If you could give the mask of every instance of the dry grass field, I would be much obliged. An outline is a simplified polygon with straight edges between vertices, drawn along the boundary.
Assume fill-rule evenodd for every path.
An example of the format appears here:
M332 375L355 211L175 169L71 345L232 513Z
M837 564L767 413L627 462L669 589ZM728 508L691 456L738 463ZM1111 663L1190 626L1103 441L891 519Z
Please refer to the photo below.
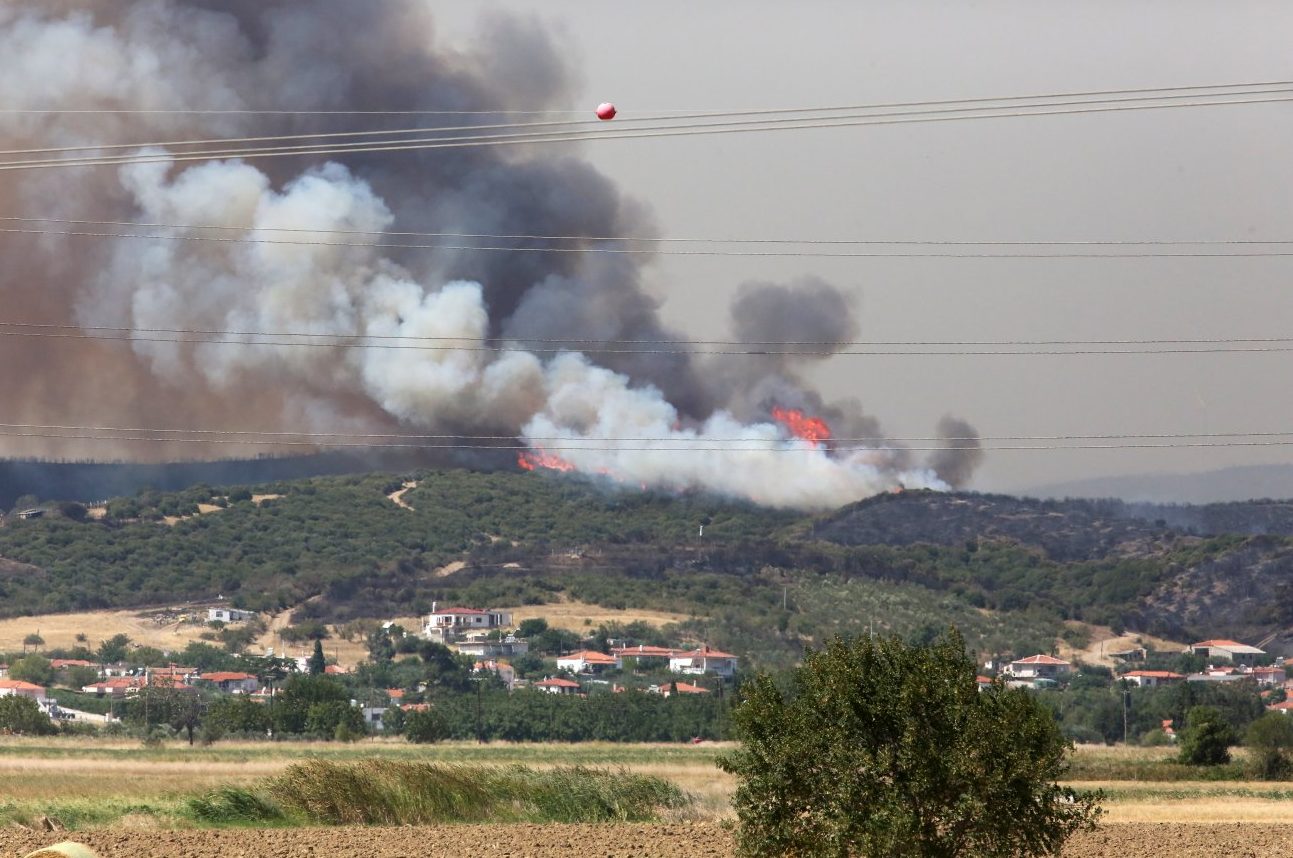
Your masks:
M68 837L93 845L103 858L185 855L195 858L230 854L312 856L326 850L335 857L435 854L462 846L463 839L492 845L489 854L548 856L732 856L730 797L734 780L714 767L714 760L728 745L528 745L453 743L419 747L395 740L371 740L353 744L290 742L223 742L207 747L178 744L145 748L135 741L74 737L35 739L4 737L0 739L0 857L7 858ZM219 786L251 786L301 760L317 757L342 761L371 757L489 765L523 763L537 768L576 764L617 767L668 778L697 797L696 806L683 817L656 824L431 826L365 829L352 827L264 830L196 828L183 811L188 798ZM1106 814L1098 830L1076 836L1063 852L1068 858L1185 856L1189 858L1265 857L1293 852L1293 784L1237 781L1160 781L1111 779L1074 782L1075 786L1106 790ZM1078 748L1078 762L1081 767L1160 765L1164 753L1156 749ZM74 829L71 835L30 831L5 824L32 821L46 813Z
M519 624L523 620L542 617L551 627L586 632L603 623L616 622L625 624L639 621L655 626L681 622L690 617L683 614L637 609L618 610L574 601L506 608L512 612L514 622Z

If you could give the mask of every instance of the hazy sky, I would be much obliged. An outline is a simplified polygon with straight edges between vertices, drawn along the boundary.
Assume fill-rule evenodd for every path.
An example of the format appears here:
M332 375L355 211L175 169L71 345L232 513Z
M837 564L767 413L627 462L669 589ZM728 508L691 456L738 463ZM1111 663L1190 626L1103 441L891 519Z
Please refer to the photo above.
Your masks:
M1293 102L1259 105L593 143L583 151L627 192L651 204L664 235L959 240L1293 238ZM482 11L515 10L537 15L559 33L584 81L582 107L613 99L625 116L662 110L787 107L1293 79L1293 7L1286 3L1124 2L803 2L712 0L706 3L434 2L445 41L468 40ZM1293 259L997 260L760 259L664 257L650 273L668 321L696 336L724 335L730 297L741 281L818 275L857 295L866 339L998 340L1290 336ZM926 436L945 412L964 417L986 436L1071 434L1276 431L1293 429L1288 353L1193 355L1048 357L836 357L819 374L826 393L857 396L894 437ZM990 453L974 487L999 491L1104 474L1203 470L1237 464L1293 462L1293 447Z

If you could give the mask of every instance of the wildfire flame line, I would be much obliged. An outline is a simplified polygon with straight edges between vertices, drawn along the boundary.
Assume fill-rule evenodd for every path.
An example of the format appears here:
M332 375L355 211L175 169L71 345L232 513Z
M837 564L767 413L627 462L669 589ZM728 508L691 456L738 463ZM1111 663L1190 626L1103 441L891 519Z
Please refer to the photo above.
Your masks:
M830 440L832 436L829 426L823 419L807 416L802 410L773 407L771 413L774 420L785 426L794 437L816 444L820 444Z
M576 466L558 456L544 452L540 447L532 451L525 451L518 454L517 463L519 467L526 471L533 471L539 468L567 472L576 470Z

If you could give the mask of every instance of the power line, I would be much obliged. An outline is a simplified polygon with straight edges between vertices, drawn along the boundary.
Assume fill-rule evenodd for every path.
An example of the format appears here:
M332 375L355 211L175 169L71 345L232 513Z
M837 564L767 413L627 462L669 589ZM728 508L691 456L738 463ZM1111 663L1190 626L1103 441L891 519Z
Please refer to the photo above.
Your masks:
M518 441L520 434L497 435L336 432L300 431L238 430L219 429L10 423L0 423L0 429L13 430L70 431L102 433L124 433L165 435L175 433L195 436L276 438L418 440L456 441L460 443L490 441ZM1175 433L1117 433L1093 434L928 436L896 437L882 435L833 438L825 442L831 446L850 443L864 445L861 449L873 449L872 443L962 442L1050 442L1075 441L1287 438L1293 442L1293 430L1284 431ZM723 438L638 436L626 437L596 436L524 436L530 447L551 442L642 443L730 444L765 443L758 439L734 437Z
M714 257L750 257L879 258L1024 259L1152 259L1175 258L1277 258L1293 256L1293 251L1281 250L1192 251L1186 250L1152 251L1048 252L988 251L973 252L925 250L916 251L724 250L671 250L613 247L531 247L492 245L467 245L315 240L284 238L255 238L243 236L217 236L134 233L0 227L0 234L10 234L213 243L340 247L368 249L393 249L593 255L660 255Z
M1075 340L867 340L843 341L811 340L739 340L705 339L671 340L661 339L615 339L617 344L673 346L697 345L770 346L818 346L835 348L867 346L988 346L1184 344L1273 343L1293 343L1293 337L1251 337L1247 338L1218 337L1210 338ZM98 325L82 325L0 320L0 328L9 327L76 331L101 331L198 335L266 337L328 337L336 339L350 338L423 342L460 342L489 343L499 338L479 336L444 336L397 334L348 334L247 330L225 330L190 328L162 328ZM567 345L598 345L607 342L601 339L544 337L517 338L524 342Z
M104 341L169 343L196 345L227 345L273 347L350 348L393 350L552 354L577 351L588 354L650 355L814 356L821 357L848 356L1054 356L1219 354L1226 353L1293 353L1293 346L1206 346L1194 348L1162 348L1144 349L1128 348L1006 349L954 349L909 351L896 351L892 349L770 349L624 348L592 345L575 348L570 346L448 345L362 342L364 335L355 335L349 343L342 334L333 342L194 338L40 331L0 331L0 336L63 340L71 339Z
M1194 98L1289 93L1293 80L1265 83L1209 85L1168 88L1154 88L957 99L870 103L818 107L750 109L744 110L658 112L636 116L621 116L614 127L635 123L796 114L826 114L811 118L830 118L831 114L901 108L909 109L956 105L985 105L1029 101L1044 101L1040 106L1100 104L1151 100L1164 101ZM98 143L70 146L0 150L0 155L42 154L94 150L207 145L413 134L421 133L519 129L568 126L607 127L600 119L586 119L515 123L497 123L338 132L320 132L232 138L207 138L108 144ZM1103 98L1083 100L1091 96L1131 96L1123 98ZM569 111L587 117L585 112ZM1206 92L1220 89L1226 92ZM483 111L488 116L495 112Z
M431 138L379 145L358 145L326 147L294 147L291 151L245 149L197 153L151 154L117 157L0 162L0 171L70 167L113 166L131 164L174 163L222 158L251 158L388 152L619 139L636 139L899 124L917 122L992 119L1193 107L1273 103L1293 100L1293 96L1148 104L1128 104L1073 108L1071 104L1055 109L1040 110L1023 107L1012 112L985 108L967 108L888 115L878 114L827 119L764 119L627 130L623 131L496 135L481 135L477 138ZM980 111L971 115L930 115L951 112L963 113L968 110Z
M364 230L253 225L191 224L58 218L30 216L0 216L0 222L35 223L50 223L63 225L125 227L145 229L201 230L235 232L301 233L332 235L438 238L479 238L497 240L627 242L650 244L727 244L748 245L941 246L1066 246L1093 247L1116 246L1196 246L1291 245L1293 239L1129 239L1050 240L850 239L769 238L631 236L399 231L391 230Z
M76 108L0 109L0 114L133 114L156 115L284 115L288 116L311 115L341 116L404 115L587 115L589 111L552 109L533 110L515 109L455 110L366 109L362 110L310 109L196 109ZM1293 81L1261 81L1243 83L1201 84L1086 91L1072 91L1020 96L982 97L965 99L871 104L875 107L940 104L956 101L963 102L1006 101L1045 98L1078 97L1154 92L1174 92L1293 85ZM715 113L743 114L800 111L821 111L842 108L826 107L745 109L721 111ZM652 114L687 113L687 109L653 109Z
M73 434L0 430L0 436L9 437L124 442L220 444L249 446L383 449L381 448L553 452L570 452L733 453L783 453L796 452L825 453L824 449L812 444L794 444L787 440L773 441L759 447L682 447L568 446L546 445L536 448L529 445L447 444L327 441L256 440L201 437L150 437L80 433ZM1293 446L1292 440L1171 442L1165 443L1117 443L997 445L982 445L972 448L987 451L1034 451L1267 447ZM941 452L949 449L946 445L925 447L868 445L854 449L859 451L896 452Z

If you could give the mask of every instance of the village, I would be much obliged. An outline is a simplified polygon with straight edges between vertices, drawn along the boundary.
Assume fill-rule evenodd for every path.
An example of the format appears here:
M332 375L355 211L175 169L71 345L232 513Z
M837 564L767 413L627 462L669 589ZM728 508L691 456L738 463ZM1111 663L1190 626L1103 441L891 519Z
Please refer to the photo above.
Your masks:
M517 628L509 611L434 606L414 633L389 621L382 624L378 636L403 653L428 643L452 653L476 680L489 680L509 693L523 690L564 697L635 690L660 697L721 695L738 677L739 657L704 644L672 647L612 640L603 649L582 648L553 654L539 661L531 652L531 641L519 634L524 630L547 632L546 623L531 621ZM355 668L342 666L322 656L321 645L313 655L277 656L271 648L262 656L244 657L248 670L208 669L171 661L161 665L141 663L126 651L123 658L109 663L95 660L88 650L79 653L51 652L48 658L35 651L0 667L0 696L30 697L55 721L103 725L119 720L127 702L146 688L235 696L262 703L271 702L282 684L262 668L267 662L286 675L318 673L356 686ZM390 709L412 712L430 709L427 681L404 686L361 691L350 703L362 711L365 727L380 733ZM221 606L208 608L205 621L215 629L255 620L253 612ZM542 666L541 675L521 676L512 662L518 658ZM88 696L108 704L104 712L90 712L76 706ZM32 663L47 682L33 682ZM322 671L314 661L323 658Z

